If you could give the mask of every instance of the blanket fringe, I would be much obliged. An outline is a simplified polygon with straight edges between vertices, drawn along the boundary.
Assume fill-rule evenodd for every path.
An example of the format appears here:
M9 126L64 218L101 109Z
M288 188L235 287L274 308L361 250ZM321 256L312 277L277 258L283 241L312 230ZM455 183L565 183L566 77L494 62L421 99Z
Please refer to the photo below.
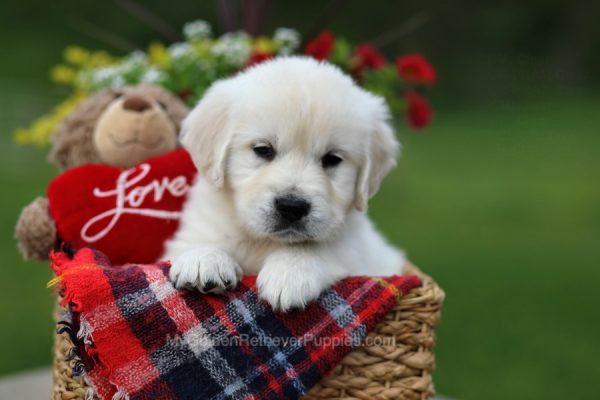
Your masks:
M88 321L86 320L84 315L82 314L80 317L79 325L80 323L80 328L77 334L77 337L83 341L85 345L91 345L92 343L92 329Z
M95 400L95 391L91 386L87 388L85 394L85 400Z
M60 283L63 279L62 275L58 275L53 278L47 283L46 288L50 288Z
M118 391L113 395L112 400L129 400L130 398L126 391L122 388L118 388Z

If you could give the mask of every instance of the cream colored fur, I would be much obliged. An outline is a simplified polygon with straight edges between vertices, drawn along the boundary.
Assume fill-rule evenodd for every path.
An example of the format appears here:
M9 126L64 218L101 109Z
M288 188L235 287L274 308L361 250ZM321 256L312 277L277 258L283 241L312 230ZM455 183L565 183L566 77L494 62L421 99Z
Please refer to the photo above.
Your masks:
M399 145L388 122L388 108L383 99L364 91L334 66L298 56L265 62L230 79L215 83L183 123L182 142L192 156L200 172L184 208L180 229L167 244L165 257L174 260L170 275L177 287L197 288L205 292L218 292L235 286L242 274L258 274L258 294L276 309L284 311L304 306L336 281L350 275L388 275L402 273L404 255L388 244L375 229L365 213L368 199L376 193L383 178L394 166ZM281 217L275 209L274 198L290 193L306 199L312 207L300 226L278 231L275 227ZM271 161L255 155L254 147L270 145L277 152ZM329 153L340 157L343 161L335 167L322 167L322 157Z

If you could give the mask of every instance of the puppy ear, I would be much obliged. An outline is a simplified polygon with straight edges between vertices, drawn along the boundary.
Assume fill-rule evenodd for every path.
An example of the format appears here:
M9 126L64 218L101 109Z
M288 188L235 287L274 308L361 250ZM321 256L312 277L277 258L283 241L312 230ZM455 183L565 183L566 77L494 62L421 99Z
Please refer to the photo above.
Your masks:
M231 103L231 96L227 88L226 82L222 81L215 84L209 88L200 101L187 117L183 120L180 136L180 141L190 154L198 170L206 176L217 187L223 187L225 176L225 167L228 149L231 138L231 133L228 126Z
M396 159L400 145L389 122L389 110L383 99L379 99L378 109L375 118L374 129L370 132L367 144L365 158L359 172L357 182L355 201L355 207L360 211L366 211L368 200L376 194L383 179L396 164Z

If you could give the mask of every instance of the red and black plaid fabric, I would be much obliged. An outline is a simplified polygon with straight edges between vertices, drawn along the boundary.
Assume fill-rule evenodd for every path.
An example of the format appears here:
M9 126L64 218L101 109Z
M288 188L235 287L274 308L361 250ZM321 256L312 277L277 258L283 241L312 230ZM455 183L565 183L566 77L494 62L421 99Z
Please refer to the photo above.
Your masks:
M130 264L113 268L105 256L89 249L81 249L71 259L66 253L54 253L51 258L53 268L61 285L65 303L70 306L81 343L79 351L85 365L87 376L101 398L158 399L248 400L253 399L296 399L305 393L333 368L350 351L361 344L367 334L397 301L399 296L421 284L417 276L398 276L382 278L350 277L334 285L304 310L285 314L273 312L269 305L258 299L255 287L255 277L247 275L235 291L220 296L202 295L197 292L176 290L168 279L169 264L165 262L149 265Z

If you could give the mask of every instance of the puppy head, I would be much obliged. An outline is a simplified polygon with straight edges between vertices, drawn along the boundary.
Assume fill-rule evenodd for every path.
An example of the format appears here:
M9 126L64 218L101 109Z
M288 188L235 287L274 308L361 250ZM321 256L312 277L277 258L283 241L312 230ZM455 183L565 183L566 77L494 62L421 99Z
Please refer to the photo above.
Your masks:
M394 165L399 145L388 122L389 112L384 100L361 89L336 67L307 58L291 57L276 59L251 68L232 78L215 83L183 123L182 142L192 156L199 170L217 187L227 191L230 195L241 226L252 236L288 242L321 241L331 237L342 229L347 215L353 208L365 210L369 198L376 193L383 178Z

